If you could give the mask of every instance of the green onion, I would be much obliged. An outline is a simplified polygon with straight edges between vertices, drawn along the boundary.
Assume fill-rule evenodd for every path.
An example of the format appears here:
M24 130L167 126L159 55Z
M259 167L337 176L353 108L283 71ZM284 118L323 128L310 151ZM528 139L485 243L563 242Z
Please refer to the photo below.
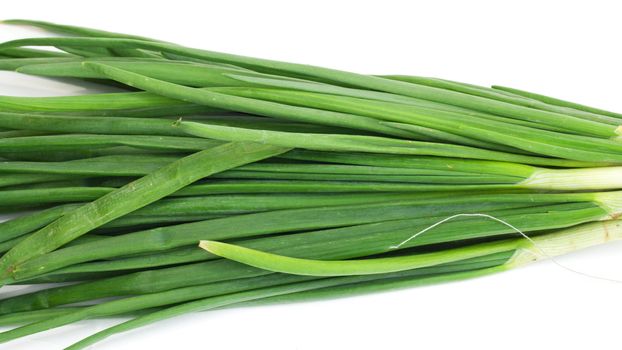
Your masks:
M622 115L517 89L479 86L450 80L405 75L377 76L202 50L133 35L33 20L10 20L3 23L34 26L65 37L29 38L0 43L0 70L114 86L117 92L71 96L0 96L0 212L13 217L0 224L0 284L36 284L38 289L0 298L0 325L18 326L0 334L1 343L87 319L107 317L132 317L68 347L78 350L112 335L185 313L227 307L258 305L335 297L473 278L622 238ZM60 52L29 47L54 47Z

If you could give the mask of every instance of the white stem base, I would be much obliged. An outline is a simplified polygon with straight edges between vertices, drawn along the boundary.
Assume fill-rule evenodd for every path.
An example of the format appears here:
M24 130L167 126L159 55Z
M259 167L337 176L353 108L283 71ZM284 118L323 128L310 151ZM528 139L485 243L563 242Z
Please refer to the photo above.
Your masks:
M533 243L526 241L525 245L516 251L513 257L505 265L510 268L521 266L539 260L554 257L611 241L622 239L622 220L610 220L612 221L595 222L578 226L555 233L532 238Z
M541 169L537 170L528 178L519 183L518 186L533 189L558 190L601 190L622 189L622 166L618 167L587 168L581 169Z

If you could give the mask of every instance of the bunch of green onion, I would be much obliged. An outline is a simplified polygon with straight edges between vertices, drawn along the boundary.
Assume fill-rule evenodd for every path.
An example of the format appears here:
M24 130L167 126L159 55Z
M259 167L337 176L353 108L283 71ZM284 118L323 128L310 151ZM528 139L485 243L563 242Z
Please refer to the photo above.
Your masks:
M0 334L1 343L89 318L125 315L130 319L68 347L79 350L111 335L185 313L232 306L335 297L484 276L622 237L622 115L520 90L496 86L489 88L439 79L410 76L375 76L195 49L142 37L37 21L13 20L4 23L38 27L64 36L15 40L0 44L0 70L105 85L119 92L56 97L0 96L0 211L16 217L0 224L0 285L53 283L37 291L0 299L0 325L14 327ZM435 226L412 240L414 234ZM453 215L456 219L434 225Z

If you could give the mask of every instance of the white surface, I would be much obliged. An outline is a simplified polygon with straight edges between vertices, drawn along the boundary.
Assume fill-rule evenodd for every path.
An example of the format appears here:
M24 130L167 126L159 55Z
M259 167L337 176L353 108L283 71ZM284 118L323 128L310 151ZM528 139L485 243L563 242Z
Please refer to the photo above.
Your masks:
M214 50L325 66L367 73L395 73L434 76L484 85L499 84L551 94L558 97L622 112L622 102L619 84L622 80L620 38L622 26L617 1L590 1L580 5L567 1L382 1L378 3L321 1L85 1L20 1L2 3L2 18L31 18L138 34ZM546 262L507 273L470 281L339 300L270 307L228 310L184 316L120 336L100 344L96 349L301 349L449 349L454 348L503 349L620 349L621 284L585 279ZM567 266L588 273L622 280L622 244L611 244L559 259ZM110 321L87 321L6 345L0 345L0 349L49 350L59 348L114 323ZM58 83L0 72L0 94L29 94L43 95L80 92ZM34 34L19 27L0 26L1 41ZM34 81L38 90L31 90Z

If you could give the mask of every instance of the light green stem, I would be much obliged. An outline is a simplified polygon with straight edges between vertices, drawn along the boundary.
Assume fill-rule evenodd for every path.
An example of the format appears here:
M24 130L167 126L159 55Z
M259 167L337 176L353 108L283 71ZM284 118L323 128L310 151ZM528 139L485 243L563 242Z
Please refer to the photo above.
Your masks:
M600 223L593 223L533 238L523 237L515 239L479 244L437 252L395 257L351 260L316 260L295 258L283 256L225 243L210 241L201 241L199 246L211 253L219 256L255 267L275 272L313 276L332 276L361 275L394 272L426 267L500 252L516 250L516 254L509 263L509 267L518 266L528 262L543 258L556 256L606 242L610 240L622 238L622 223L618 221L607 221Z

